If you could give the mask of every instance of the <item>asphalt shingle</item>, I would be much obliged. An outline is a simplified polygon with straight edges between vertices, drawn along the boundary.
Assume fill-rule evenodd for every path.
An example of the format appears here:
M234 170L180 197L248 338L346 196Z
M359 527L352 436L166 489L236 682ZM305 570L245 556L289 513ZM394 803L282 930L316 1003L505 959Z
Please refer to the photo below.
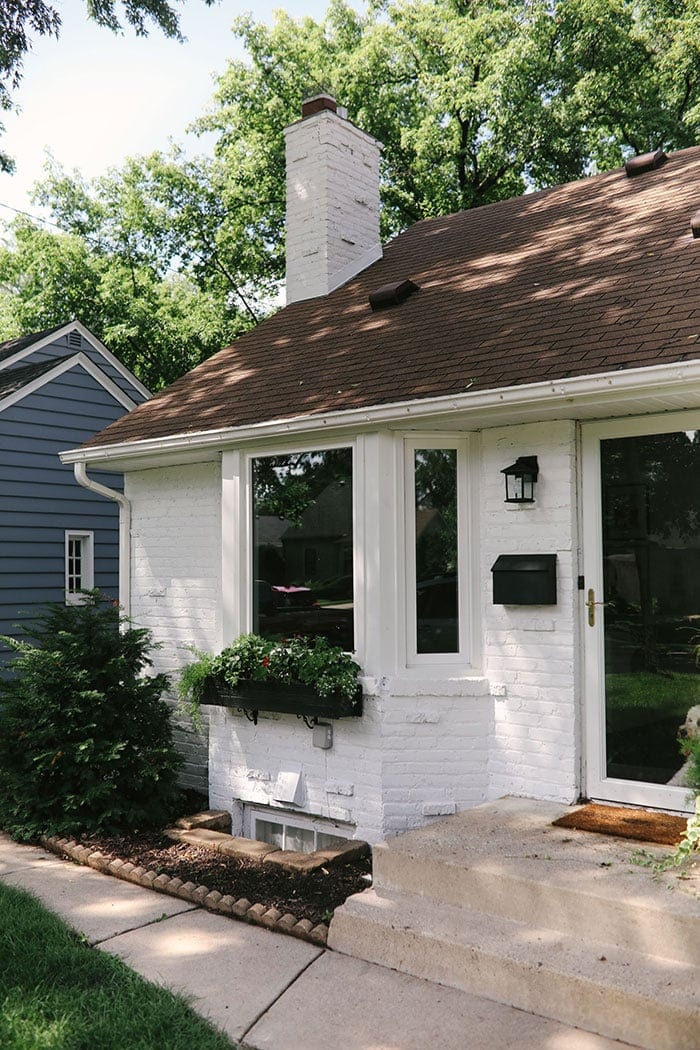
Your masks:
M621 169L570 184L445 217L421 221L386 245L383 258L330 295L289 305L88 442L93 447L460 393L498 388L698 358L700 331L700 240L692 239L689 221L700 205L700 146L672 154L663 168L629 179ZM398 306L372 311L367 296L382 286L409 278L420 290Z

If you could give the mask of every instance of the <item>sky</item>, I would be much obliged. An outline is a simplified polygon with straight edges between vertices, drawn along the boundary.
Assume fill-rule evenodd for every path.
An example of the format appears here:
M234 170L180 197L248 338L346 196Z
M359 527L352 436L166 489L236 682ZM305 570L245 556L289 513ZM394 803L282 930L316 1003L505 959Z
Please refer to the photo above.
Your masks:
M61 15L63 26L59 39L38 36L24 62L22 86L13 96L18 112L0 115L6 129L1 147L15 159L16 173L11 176L0 172L0 221L13 218L12 208L40 215L40 209L29 201L32 184L41 177L47 150L64 167L91 178L119 165L128 156L167 147L169 139L185 144L195 153L206 151L206 141L185 134L186 127L204 111L214 92L214 76L224 71L228 58L245 58L243 48L230 31L235 16L252 10L256 20L271 23L275 9L282 8L292 17L310 16L320 20L328 6L324 0L266 0L253 4L244 0L221 0L210 8L200 0L185 0L179 7L182 32L187 39L184 45L167 39L154 27L146 38L139 38L128 27L120 37L87 21L84 0L51 0Z

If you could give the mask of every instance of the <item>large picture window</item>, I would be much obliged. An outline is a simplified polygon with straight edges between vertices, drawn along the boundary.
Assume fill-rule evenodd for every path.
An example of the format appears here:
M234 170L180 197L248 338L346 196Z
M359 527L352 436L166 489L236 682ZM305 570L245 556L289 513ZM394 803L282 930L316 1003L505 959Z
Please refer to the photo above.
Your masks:
M273 640L296 635L321 636L349 651L354 649L353 510L352 448L336 448L316 451L258 457L252 460L253 527L253 631Z

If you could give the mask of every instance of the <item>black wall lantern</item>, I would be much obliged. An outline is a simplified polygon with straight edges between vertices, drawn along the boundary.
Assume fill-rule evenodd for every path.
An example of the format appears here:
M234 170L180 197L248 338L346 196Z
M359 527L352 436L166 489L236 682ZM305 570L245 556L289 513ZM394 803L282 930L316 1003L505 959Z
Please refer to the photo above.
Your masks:
M522 456L517 458L515 463L501 471L505 476L506 490L506 498L505 502L521 504L534 502L534 485L538 477L538 462L536 456Z

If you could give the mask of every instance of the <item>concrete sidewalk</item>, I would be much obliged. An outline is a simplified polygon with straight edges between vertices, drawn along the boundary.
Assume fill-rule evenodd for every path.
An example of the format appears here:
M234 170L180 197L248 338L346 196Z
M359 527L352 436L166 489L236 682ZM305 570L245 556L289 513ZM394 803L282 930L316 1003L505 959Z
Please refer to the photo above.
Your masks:
M208 912L183 901L102 874L58 858L40 848L18 845L0 832L0 881L29 891L100 949L114 954L147 979L184 995L195 1009L242 1047L252 1050L435 1050L622 1050L622 1044L515 1009L320 948L298 940Z

